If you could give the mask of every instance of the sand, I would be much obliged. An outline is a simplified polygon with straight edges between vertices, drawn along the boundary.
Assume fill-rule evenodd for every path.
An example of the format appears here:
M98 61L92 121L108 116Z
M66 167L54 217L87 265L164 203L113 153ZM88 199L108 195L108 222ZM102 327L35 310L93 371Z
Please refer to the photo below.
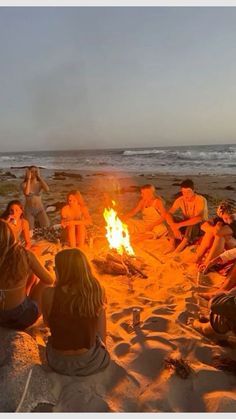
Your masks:
M135 254L143 263L147 278L107 275L95 273L106 290L107 300L107 346L112 358L111 364L105 371L90 377L85 378L63 377L47 369L47 375L55 401L52 411L99 412L236 412L236 376L216 366L215 359L220 356L236 359L236 337L229 333L221 338L215 336L205 337L194 327L194 321L208 314L207 303L198 296L198 291L202 292L220 284L224 278L216 273L197 276L197 266L187 261L196 249L192 246L185 250L181 256L163 255L168 243L166 237L158 240L147 240L134 246ZM44 203L51 206L56 203L63 202L68 191L77 188L81 191L89 207L94 222L98 227L92 248L86 247L85 251L90 261L96 256L109 250L103 231L103 192L109 192L116 199L119 207L128 211L138 199L137 189L140 184L151 183L157 187L157 191L170 203L178 191L178 185L184 177L180 176L141 173L133 175L121 174L110 176L106 174L82 173L83 179L69 178L55 181L53 173L47 172L47 179L51 190L50 194L44 197ZM194 178L198 192L204 194L208 199L210 215L214 215L216 205L222 199L231 198L236 184L236 177L200 175ZM42 351L48 332L41 320L30 331ZM53 253L57 250L55 246L42 240L38 245L38 252L43 262L53 258ZM141 324L135 327L132 326L132 309L136 307L141 309ZM1 208L18 193L16 187L12 194L8 192L1 196ZM18 188L20 172L15 170L16 178L4 183L14 183ZM55 224L59 221L59 212L48 213Z

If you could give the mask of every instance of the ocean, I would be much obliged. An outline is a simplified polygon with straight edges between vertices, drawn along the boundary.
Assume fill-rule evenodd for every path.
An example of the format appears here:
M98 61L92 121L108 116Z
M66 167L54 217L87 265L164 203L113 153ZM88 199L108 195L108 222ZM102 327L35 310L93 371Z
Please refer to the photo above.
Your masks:
M8 169L30 165L35 165L52 170L73 170L78 171L82 170L118 172L158 173L169 174L235 174L236 166L236 145L229 144L227 145L208 145L164 147L115 149L52 151L47 151L8 153L0 153L0 168L4 169Z

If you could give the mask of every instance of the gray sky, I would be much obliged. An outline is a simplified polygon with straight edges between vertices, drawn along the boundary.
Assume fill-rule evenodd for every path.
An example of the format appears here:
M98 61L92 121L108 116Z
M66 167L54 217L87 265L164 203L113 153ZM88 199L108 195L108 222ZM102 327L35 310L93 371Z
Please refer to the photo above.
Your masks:
M108 8L98 7L18 8L0 8L0 51L1 55L0 74L0 151L43 150L87 148L140 147L170 145L228 143L236 143L235 111L236 107L236 8L196 7L152 7Z

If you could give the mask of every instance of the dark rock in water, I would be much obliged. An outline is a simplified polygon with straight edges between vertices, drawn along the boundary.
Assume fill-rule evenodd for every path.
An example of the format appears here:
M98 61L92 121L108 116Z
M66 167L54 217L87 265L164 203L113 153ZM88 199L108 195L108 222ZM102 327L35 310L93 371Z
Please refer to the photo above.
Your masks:
M52 178L55 180L66 180L66 177L62 176L56 176Z
M63 178L69 177L79 179L77 180L82 180L83 178L84 177L80 174L67 172L61 171L63 172L54 172L54 178L56 179L64 177Z
M16 179L17 177L17 176L8 171L6 172L1 173L1 177L6 178L11 178Z
M234 190L235 190L235 188L229 185L230 186L227 186L223 189L227 190L231 190L229 191Z
M142 174L139 174L140 177L144 177L146 175Z

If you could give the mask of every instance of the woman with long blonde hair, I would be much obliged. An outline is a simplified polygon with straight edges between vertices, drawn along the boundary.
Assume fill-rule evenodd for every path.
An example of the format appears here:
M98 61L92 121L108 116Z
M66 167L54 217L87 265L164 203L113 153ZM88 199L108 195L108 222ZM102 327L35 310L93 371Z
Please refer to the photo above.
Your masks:
M86 226L92 224L92 220L89 214L88 209L82 197L82 196L78 190L74 190L69 192L67 196L67 205L64 206L61 211L61 223L62 227L66 230L67 241L70 247L80 247L84 245L86 237Z
M45 286L52 285L53 279L46 269L42 265L32 251L26 249L17 242L10 226L6 221L0 219L0 326L16 329L24 329L33 324L37 319L41 312L41 301L42 291Z
M49 365L56 371L62 374L83 376L92 374L103 369L108 365L110 357L105 347L106 333L105 298L105 293L99 282L92 273L90 266L84 253L78 249L67 249L59 252L55 258L56 283L54 288L48 288L44 290L42 309L45 323L49 326L51 333L47 345L47 357Z

